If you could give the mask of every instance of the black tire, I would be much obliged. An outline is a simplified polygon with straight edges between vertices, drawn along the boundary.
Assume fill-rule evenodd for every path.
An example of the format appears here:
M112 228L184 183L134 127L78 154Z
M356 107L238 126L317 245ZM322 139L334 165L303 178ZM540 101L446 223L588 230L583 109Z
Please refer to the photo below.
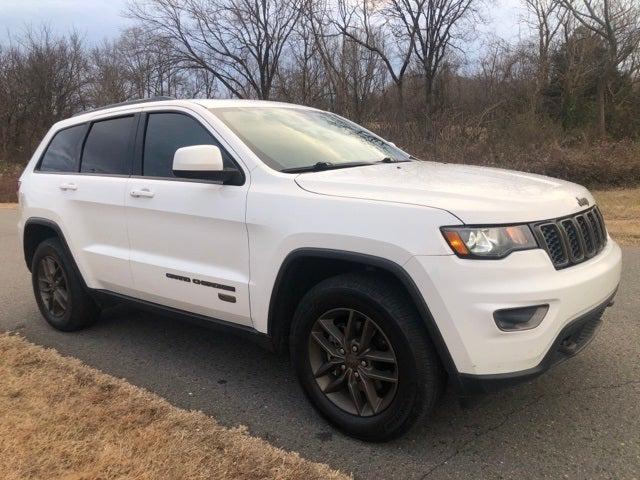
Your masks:
M98 319L100 312L98 307L85 290L71 260L57 238L49 238L39 244L34 254L31 267L33 288L36 301L42 315L49 324L59 330L67 332L75 331L86 327L92 324ZM63 297L56 295L56 297L65 299L65 307L56 301L49 301L53 294L43 293L42 284L47 291L52 289L52 283L56 284L60 288L64 287L65 293ZM58 280L51 282L48 273L48 269L51 265L55 265L54 271Z
M437 354L418 313L409 298L399 286L383 277L372 274L346 274L327 279L312 288L302 299L295 313L291 329L290 346L291 358L298 378L307 396L322 415L346 434L366 441L387 441L399 436L409 429L422 415L431 413L443 390L445 376ZM382 411L375 413L371 408L365 417L359 408L355 415L340 407L324 393L315 377L312 365L313 349L312 331L317 332L319 318L338 309L356 310L366 318L374 321L396 359L393 368L397 379L393 398ZM359 378L355 371L360 368L356 363L356 367L346 369L364 385L364 375L362 369ZM340 373L337 368L329 375L334 375L329 381L336 379ZM363 385L360 390L366 403L365 389Z

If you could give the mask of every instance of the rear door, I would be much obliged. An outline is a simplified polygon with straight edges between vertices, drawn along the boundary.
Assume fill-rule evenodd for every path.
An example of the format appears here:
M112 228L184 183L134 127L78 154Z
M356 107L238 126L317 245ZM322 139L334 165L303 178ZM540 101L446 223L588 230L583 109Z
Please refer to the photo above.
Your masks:
M60 130L53 138L36 168L36 174L31 177L36 184L33 189L40 197L34 203L51 209L49 213L41 215L53 220L61 227L86 283L92 288L109 290L125 294L129 293L132 284L128 258L129 250L124 205L125 188L132 164L135 129L138 118L134 113L114 118L105 118Z
M81 254L99 288L125 294L129 294L132 282L129 264L129 249L124 201L127 182L132 166L134 138L138 118L134 114L103 119L91 123L82 151L79 174L75 183L77 190L67 192L73 199L72 213L74 234L81 245Z
M249 278L249 252L245 216L248 179L241 185L223 185L205 180L175 178L172 171L173 157L177 149L186 146L211 144L221 148L226 166L240 168L203 120L194 114L186 111L173 110L169 111L151 111L143 115L140 124L136 174L130 179L126 197L128 227L131 249L131 268L137 297L167 306L240 324L250 325L248 282Z

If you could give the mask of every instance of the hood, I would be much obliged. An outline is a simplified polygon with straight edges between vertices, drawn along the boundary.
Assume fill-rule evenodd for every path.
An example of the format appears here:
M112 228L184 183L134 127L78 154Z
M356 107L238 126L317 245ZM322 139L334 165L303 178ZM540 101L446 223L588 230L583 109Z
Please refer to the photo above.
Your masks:
M544 176L494 168L422 161L386 164L331 170L301 174L294 179L302 189L318 194L420 205L446 210L458 217L463 223L474 224L516 223L550 219L575 213L586 208L578 204L577 198L586 198L592 206L595 200L585 188L573 183Z

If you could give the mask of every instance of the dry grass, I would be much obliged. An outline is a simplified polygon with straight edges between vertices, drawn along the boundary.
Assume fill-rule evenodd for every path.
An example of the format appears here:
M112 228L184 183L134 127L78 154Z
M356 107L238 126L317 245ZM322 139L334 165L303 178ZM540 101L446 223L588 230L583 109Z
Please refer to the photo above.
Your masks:
M632 189L610 190L593 192L596 199L605 218L607 228L611 236L622 245L633 246L640 246L640 188Z
M227 429L200 412L180 410L158 397L134 386L85 366L78 360L63 357L54 351L33 345L14 335L0 333L0 473L3 480L49 479L259 479L344 479L348 477L325 466L304 460L294 453L289 453L271 446L261 439L250 437L243 428Z
M640 185L640 141L625 140L594 143L583 141L569 141L565 138L558 138L558 132L550 132L538 127L531 127L527 130L517 124L506 130L466 129L455 126L443 130L435 143L428 143L421 140L423 136L410 128L397 135L390 133L386 135L408 151L423 159L455 163L482 165L535 173L568 180L595 189L600 189L636 187Z

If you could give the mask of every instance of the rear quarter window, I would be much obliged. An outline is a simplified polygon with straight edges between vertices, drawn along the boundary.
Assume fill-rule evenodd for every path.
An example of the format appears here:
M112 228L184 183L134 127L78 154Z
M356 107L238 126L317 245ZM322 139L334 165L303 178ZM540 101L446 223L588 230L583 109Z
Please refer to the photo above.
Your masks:
M38 170L44 172L78 172L79 160L82 145L88 126L83 124L64 129L57 132L49 144L41 160Z

